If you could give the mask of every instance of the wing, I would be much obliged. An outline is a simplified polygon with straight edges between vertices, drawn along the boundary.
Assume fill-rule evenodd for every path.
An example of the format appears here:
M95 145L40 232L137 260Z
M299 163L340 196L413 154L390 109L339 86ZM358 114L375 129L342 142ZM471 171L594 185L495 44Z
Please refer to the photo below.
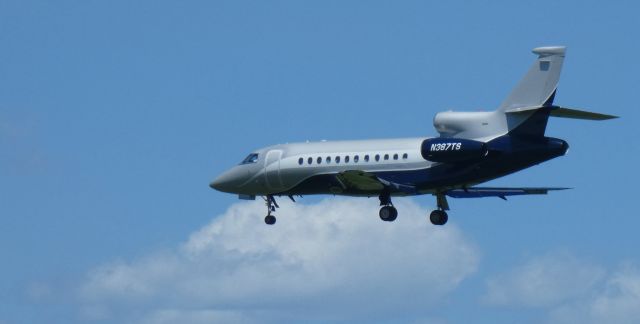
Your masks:
M354 189L362 191L382 191L384 188L384 184L373 174L367 172L356 170L350 170L341 172L336 176L341 183L345 188Z
M493 197L497 197L506 200L506 196L525 195L541 195L546 194L550 191L565 190L571 188L554 188L550 187L528 188L498 188L476 187L471 187L473 188L448 190L445 194L448 196L455 198L470 198Z
M416 187L409 185L401 184L386 180L372 173L359 170L347 170L337 174L336 177L345 189L353 190L363 192L370 192L379 193L386 189L396 191L401 191L410 194L416 193Z

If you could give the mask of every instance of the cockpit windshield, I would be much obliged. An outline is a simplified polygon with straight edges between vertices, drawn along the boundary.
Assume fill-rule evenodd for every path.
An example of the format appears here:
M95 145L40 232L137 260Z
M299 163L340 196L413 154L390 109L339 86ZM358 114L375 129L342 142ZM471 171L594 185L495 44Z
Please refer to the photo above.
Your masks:
M240 163L241 165L245 164L249 164L256 163L258 160L258 154L256 153L251 153Z

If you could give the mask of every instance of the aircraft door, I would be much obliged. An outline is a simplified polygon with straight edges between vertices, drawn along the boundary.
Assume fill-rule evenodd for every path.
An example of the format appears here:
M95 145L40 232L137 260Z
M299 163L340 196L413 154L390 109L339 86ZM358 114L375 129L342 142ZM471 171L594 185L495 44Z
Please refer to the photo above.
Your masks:
M280 174L280 162L282 155L282 150L270 150L267 154L265 160L265 181L268 188L273 189L282 189L283 185L281 181Z

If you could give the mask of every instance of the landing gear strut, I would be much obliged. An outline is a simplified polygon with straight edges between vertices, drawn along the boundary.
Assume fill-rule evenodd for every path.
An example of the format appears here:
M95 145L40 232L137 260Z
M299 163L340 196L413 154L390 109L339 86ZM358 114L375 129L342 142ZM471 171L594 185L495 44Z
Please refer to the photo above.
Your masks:
M390 195L387 191L379 195L380 202L380 206L384 206L380 209L379 214L380 218L384 221L391 222L396 219L398 214L397 209L393 205L391 201Z
M268 209L268 211L267 215L264 220L267 225L272 225L276 223L276 217L270 213L275 212L276 208L280 208L272 195L266 195L268 196L264 197L265 203Z
M446 224L448 220L448 216L445 210L449 210L449 206L445 195L441 193L436 194L437 200L437 205L438 209L431 212L430 216L430 220L432 224L437 225L442 225Z

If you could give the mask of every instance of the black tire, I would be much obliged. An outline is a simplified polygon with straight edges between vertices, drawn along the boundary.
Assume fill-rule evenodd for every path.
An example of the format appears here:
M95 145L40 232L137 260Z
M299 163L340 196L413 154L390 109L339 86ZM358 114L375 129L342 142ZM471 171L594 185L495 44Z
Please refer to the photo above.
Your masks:
M390 206L383 206L379 211L379 216L381 220L386 221L388 221L387 220L391 214L389 207Z
M437 225L437 224L439 220L439 211L437 210L433 210L430 214L430 218L429 216L430 221L433 225Z
M437 225L445 225L448 221L448 215L445 211L441 211L441 220L439 224Z
M390 222L394 221L397 217L397 211L395 207L391 206L385 206L380 209L379 214L381 220L385 221Z
M395 207L391 206L389 206L391 212L390 217L386 220L390 222L391 222L395 221L398 215L397 209Z
M272 215L267 215L264 220L267 225L274 225L276 222L276 217Z
M433 225L438 225L440 226L446 224L448 220L448 216L446 212L439 210L435 210L431 212L430 216L430 220Z

